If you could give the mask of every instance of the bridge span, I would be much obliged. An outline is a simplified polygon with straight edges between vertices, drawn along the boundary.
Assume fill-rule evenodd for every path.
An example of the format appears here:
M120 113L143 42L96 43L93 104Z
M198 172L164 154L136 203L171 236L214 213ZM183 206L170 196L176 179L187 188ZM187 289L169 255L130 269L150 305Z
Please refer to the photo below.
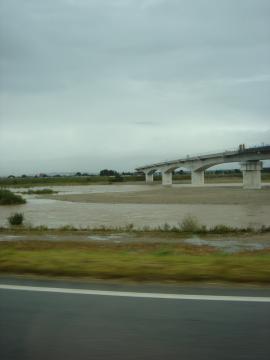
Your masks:
M162 176L162 185L168 186L172 184L172 174L175 169L183 167L189 169L191 172L191 183L195 186L204 186L204 173L206 169L216 165L226 163L239 162L243 176L243 188L248 189L261 189L261 178L262 160L266 160L270 159L270 145L246 148L244 145L239 145L239 149L232 151L227 151L211 154L194 156L168 161L147 165L136 168L136 170L145 174L145 179L147 184L153 183L154 179L153 175L156 171L160 171Z

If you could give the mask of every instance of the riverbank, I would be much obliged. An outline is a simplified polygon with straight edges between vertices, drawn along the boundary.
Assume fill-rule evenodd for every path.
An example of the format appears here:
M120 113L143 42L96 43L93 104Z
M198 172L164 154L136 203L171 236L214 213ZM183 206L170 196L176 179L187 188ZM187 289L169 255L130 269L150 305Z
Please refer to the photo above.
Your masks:
M196 245L181 241L158 241L146 241L142 238L127 242L116 239L104 241L96 240L80 241L74 235L73 240L50 241L46 240L0 241L0 274L56 276L65 276L75 278L104 279L118 279L137 281L170 282L183 282L187 281L204 282L212 281L217 282L257 283L270 284L270 249L266 248L259 250L244 250L237 253L229 253L208 245Z
M28 176L24 177L0 177L0 187L5 187L12 188L23 187L27 188L31 187L40 186L48 187L49 186L68 186L93 185L126 184L145 184L145 179L144 175L128 175L130 176L121 175L121 178L112 176L106 176L92 175L90 176L64 176L42 177L32 177ZM216 184L225 183L242 183L242 173L221 174L205 173L205 174L205 183L211 184L218 183ZM180 184L191 184L191 174L177 174L173 176L173 182ZM270 174L267 172L262 172L262 182L270 182ZM155 184L161 184L161 176L155 176Z

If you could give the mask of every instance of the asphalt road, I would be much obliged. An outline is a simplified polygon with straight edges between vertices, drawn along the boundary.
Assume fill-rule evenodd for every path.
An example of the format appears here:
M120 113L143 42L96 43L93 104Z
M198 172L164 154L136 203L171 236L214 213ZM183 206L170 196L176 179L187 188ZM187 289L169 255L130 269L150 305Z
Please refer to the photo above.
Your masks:
M270 302L234 301L226 300L226 296L237 296L270 297L270 290L201 288L168 286L144 286L96 284L17 280L0 278L0 284L28 285L36 287L57 287L61 289L93 289L100 290L161 293L166 294L170 293L177 294L218 295L225 296L221 301L201 299L171 299L119 296L84 294L78 294L51 292L24 291L11 289L0 289L0 360L9 360L44 359L49 360L72 359L76 360L85 359L135 360L143 359L168 360L173 359L196 360L205 359L210 360L237 359L268 360L270 356Z

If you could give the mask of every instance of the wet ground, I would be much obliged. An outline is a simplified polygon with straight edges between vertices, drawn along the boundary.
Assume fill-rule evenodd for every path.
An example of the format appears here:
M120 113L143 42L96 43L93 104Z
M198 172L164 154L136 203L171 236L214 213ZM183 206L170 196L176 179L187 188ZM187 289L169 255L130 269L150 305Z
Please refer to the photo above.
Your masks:
M105 233L103 234L86 231L82 232L51 232L35 233L30 231L26 233L20 232L15 233L0 232L0 241L52 241L103 242L116 243L114 244L125 243L148 243L171 244L186 244L197 247L206 246L227 253L237 253L245 251L252 251L270 249L270 238L269 233L259 234L220 235L210 235L206 236L190 235L186 237L169 234L165 236L161 234L123 232L115 233Z
M266 187L262 190L254 190L250 191L244 190L239 185L229 184L209 185L202 188L193 188L189 185L175 185L170 189L154 185L120 185L62 186L49 186L59 193L46 198L35 195L22 195L28 200L25 205L0 206L0 226L7 226L7 218L13 212L24 212L26 225L37 226L44 225L50 228L56 228L68 225L80 228L90 228L103 226L108 227L122 227L132 223L135 228L149 227L154 228L167 224L177 226L188 214L196 217L200 223L210 227L220 224L236 227L250 227L259 228L263 225L270 226L270 188ZM27 189L16 189L16 192L27 191ZM91 202L84 201L93 195ZM139 199L146 199L140 203L135 202ZM77 200L72 199L73 196L78 196ZM69 196L71 201L67 201ZM173 204L170 199L174 199ZM230 201L227 199L231 196Z

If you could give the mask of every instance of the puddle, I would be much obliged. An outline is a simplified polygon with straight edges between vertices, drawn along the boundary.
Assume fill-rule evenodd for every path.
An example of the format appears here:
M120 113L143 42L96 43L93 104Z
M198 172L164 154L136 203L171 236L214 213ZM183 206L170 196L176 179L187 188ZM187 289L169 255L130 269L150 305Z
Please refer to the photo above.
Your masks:
M0 241L5 241L16 240L20 240L24 239L24 236L22 235L7 235L1 236L0 234Z
M54 235L47 234L46 237L46 239L51 240L58 240L58 236Z
M270 243L256 243L243 240L242 241L234 240L210 240L202 239L198 237L192 237L194 238L184 240L184 242L191 245L200 246L209 246L223 251L227 253L235 253L243 251L250 251L261 250L265 249L270 248Z

